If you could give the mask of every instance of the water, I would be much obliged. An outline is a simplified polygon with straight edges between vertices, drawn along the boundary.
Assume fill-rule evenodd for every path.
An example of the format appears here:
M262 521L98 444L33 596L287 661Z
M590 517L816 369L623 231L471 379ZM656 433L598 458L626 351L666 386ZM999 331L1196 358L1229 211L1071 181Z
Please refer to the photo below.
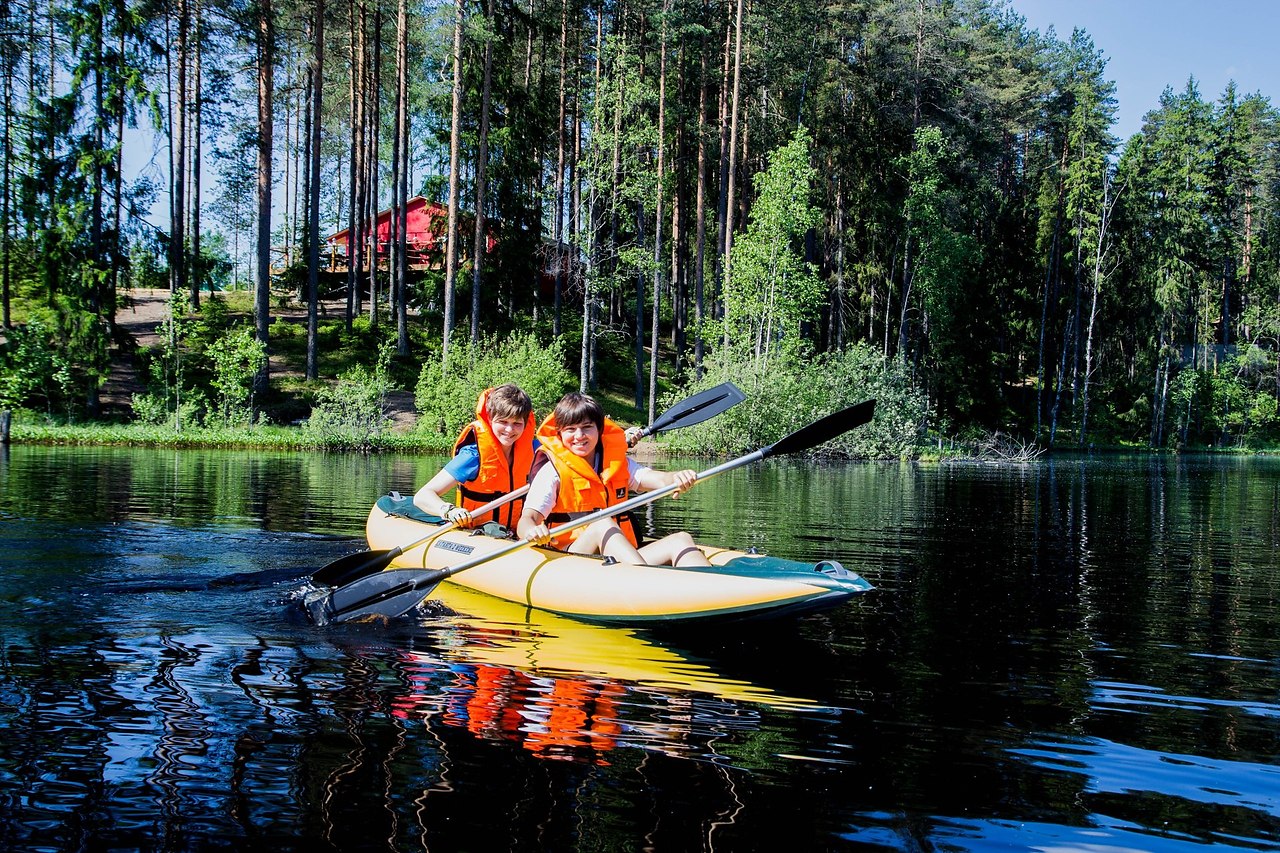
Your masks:
M1028 466L769 463L727 474L649 512L653 532L690 528L702 539L802 559L835 558L877 584L877 591L834 610L788 621L731 627L629 630L586 625L447 590L412 621L316 629L298 607L308 573L363 546L363 518L379 493L411 490L435 472L440 459L282 454L14 447L0 463L0 849L747 850L885 849L1270 850L1280 845L1279 460L1190 458L1057 460Z

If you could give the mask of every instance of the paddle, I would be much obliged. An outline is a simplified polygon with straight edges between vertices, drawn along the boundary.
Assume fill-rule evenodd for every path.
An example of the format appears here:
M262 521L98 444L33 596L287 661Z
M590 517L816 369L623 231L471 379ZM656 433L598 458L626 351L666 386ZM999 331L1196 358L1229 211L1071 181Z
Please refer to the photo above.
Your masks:
M479 558L439 570L407 569L387 571L365 577L309 602L307 606L316 624L340 623L368 616L397 617L415 608L446 578L533 544L532 540L521 540ZM697 477L700 481L768 457L800 452L819 445L871 420L874 414L875 400L869 400L824 417L761 449L701 472ZM606 517L619 515L653 502L678 489L674 484L638 496L573 520L550 531L553 538Z
M703 422L745 400L745 394L733 382L727 382L696 394L676 404L662 414L640 432L641 437L656 434L663 431L691 426Z
M342 557L324 566L311 575L312 584L330 586L342 586L366 575L386 569L394 559L403 553L458 527L455 521L435 528L418 540L389 550L364 551ZM523 496L530 489L527 484L472 511L473 518L477 518Z
M641 437L668 430L695 425L723 412L745 399L745 394L731 381L698 393L672 406L641 431ZM389 550L366 551L342 557L317 570L311 577L312 584L337 587L353 582L364 576L385 570L396 557L458 526L454 522L436 528L415 542ZM524 495L529 490L526 485L471 512L473 518L479 518L497 508Z

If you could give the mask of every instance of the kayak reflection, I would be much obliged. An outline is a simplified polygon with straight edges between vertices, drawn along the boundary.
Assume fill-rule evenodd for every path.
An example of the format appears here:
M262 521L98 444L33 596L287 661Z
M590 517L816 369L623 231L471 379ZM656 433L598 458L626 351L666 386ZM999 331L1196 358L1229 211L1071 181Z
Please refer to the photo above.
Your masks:
M450 726L466 729L479 738L515 743L540 758L606 763L605 754L621 746L685 756L708 752L713 739L735 731L755 731L759 726L762 708L835 712L808 699L786 696L747 682L722 676L708 666L626 628L595 625L530 609L446 582L438 589L436 608L425 616L433 628L440 628L438 657L413 650L402 652L401 673L406 692L393 704L394 714L403 719L437 719Z

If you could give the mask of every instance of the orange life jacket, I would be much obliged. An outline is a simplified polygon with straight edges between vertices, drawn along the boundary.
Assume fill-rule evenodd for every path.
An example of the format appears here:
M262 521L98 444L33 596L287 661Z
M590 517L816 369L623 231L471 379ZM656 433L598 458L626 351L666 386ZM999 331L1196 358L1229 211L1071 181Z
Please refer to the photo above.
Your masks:
M598 450L602 450L602 468L598 473L590 462L572 453L560 439L553 414L541 424L537 436L541 446L538 452L555 466L560 482L557 500L546 521L552 527L583 515L626 501L629 495L630 475L626 453L627 447L624 431L609 419L605 420ZM617 519L622 531L635 547L639 547L639 541L631 518L625 515ZM564 550L583 532L580 528L554 538L551 545Z
M459 505L471 511L527 483L532 463L535 422L532 412L528 415L524 431L516 443L510 460L493 430L486 404L491 388L479 395L476 407L476 419L463 429L454 446L455 456L465 444L474 442L478 448L480 465L479 472L474 480L458 486ZM475 519L477 523L496 521L513 529L523 509L523 499L517 499L493 511L488 518Z

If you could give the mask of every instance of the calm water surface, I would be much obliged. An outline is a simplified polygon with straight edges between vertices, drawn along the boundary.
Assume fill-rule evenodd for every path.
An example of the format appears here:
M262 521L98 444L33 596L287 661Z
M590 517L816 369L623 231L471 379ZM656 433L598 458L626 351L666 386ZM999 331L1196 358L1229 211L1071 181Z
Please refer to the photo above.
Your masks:
M0 850L767 850L1273 850L1280 846L1280 460L1191 458L1058 460L1030 465L767 464L731 473L649 511L654 533L688 527L702 539L802 559L837 558L879 589L833 611L785 621L716 628L621 630L537 614L445 588L417 617L385 625L310 626L298 605L310 571L363 547L363 519L380 493L412 490L436 471L440 459L14 447L0 462Z

